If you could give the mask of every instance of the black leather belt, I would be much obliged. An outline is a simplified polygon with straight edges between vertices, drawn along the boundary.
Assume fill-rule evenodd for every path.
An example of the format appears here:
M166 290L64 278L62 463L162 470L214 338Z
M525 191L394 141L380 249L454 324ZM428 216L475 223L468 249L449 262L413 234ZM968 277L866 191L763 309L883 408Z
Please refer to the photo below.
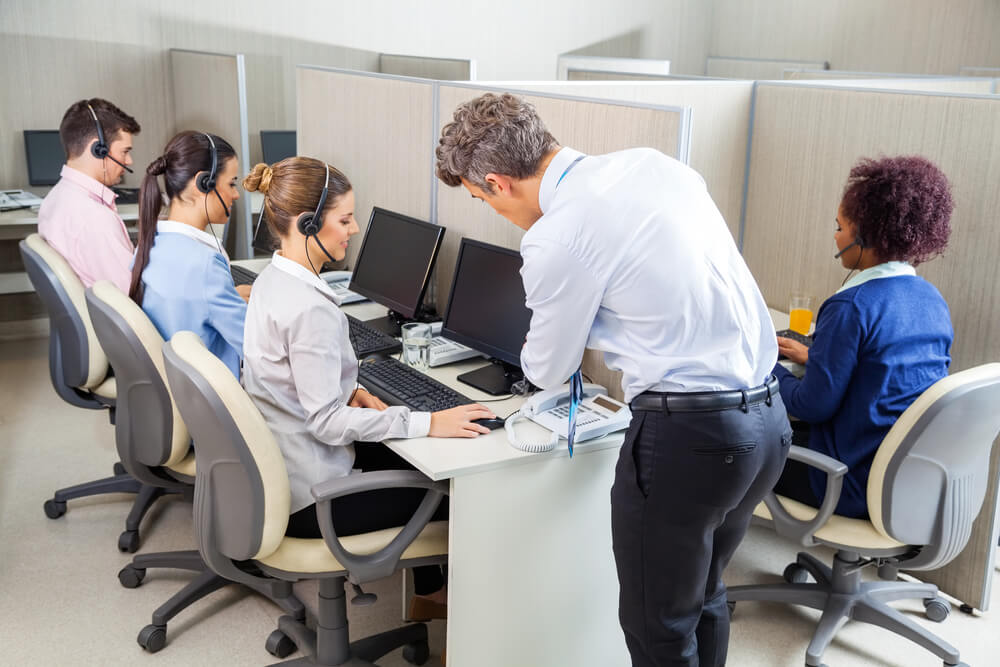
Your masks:
M770 405L772 397L779 394L779 382L772 375L765 384L750 389L712 392L697 392L687 393L646 391L635 397L630 404L632 410L678 412L701 412L740 408L746 411L750 406L763 402Z

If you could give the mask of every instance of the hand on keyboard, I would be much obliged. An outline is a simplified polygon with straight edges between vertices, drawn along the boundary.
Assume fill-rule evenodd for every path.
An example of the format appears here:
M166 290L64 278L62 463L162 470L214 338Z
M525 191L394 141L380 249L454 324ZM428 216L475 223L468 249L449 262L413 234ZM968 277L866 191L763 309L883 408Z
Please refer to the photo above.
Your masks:
M795 363L804 364L808 361L808 349L812 342L812 338L788 329L776 332L778 339L779 355L778 360L787 359Z

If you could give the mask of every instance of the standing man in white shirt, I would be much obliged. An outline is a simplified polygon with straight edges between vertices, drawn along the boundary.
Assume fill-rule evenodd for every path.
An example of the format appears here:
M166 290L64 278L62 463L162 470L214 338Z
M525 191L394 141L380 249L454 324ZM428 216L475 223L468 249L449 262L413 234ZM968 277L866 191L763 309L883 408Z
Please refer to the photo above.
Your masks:
M531 104L515 96L487 94L461 105L443 131L437 153L438 178L452 187L460 184L522 230L523 281L532 319L520 360L527 379L544 389L560 385L578 373L585 347L602 350L608 367L623 371L622 390L634 414L621 451L611 495L613 545L621 591L619 616L634 665L724 666L728 647L729 621L722 573L748 527L754 507L775 484L785 460L792 433L771 371L777 355L775 335L766 305L701 177L687 166L648 147L592 157L558 145Z

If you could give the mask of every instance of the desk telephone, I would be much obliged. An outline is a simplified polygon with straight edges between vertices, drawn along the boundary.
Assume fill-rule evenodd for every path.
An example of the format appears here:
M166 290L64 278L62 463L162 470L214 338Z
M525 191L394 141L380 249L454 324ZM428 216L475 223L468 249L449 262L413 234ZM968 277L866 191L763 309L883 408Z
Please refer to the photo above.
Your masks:
M543 452L552 450L560 437L567 438L570 397L568 385L563 388L539 392L524 402L519 411L506 420L505 428L509 442L515 448L530 452ZM626 429L631 421L631 413L628 406L608 396L604 387L594 384L583 384L583 398L578 409L576 428L576 443L599 437L615 431ZM514 425L519 418L527 418L552 431L548 442L527 442L516 437Z

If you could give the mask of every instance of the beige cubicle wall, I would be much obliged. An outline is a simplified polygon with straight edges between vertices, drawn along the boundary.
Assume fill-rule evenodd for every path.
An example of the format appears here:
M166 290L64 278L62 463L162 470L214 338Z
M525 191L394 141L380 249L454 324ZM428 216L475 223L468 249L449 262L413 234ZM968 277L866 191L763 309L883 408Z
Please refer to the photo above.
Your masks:
M1000 67L961 66L959 72L959 76L984 77L1000 78Z
M194 130L214 134L226 140L236 151L239 161L239 174L248 174L250 164L246 96L245 60L243 54L227 54L171 49L169 54L172 89L171 101L176 131ZM251 227L251 212L248 198L242 198L233 203L226 239L227 250L234 259L250 257Z
M947 93L989 94L995 92L995 79L987 77L957 76L914 75L891 73L841 71L837 70L790 69L784 72L784 80L804 80L832 85L837 85L860 88L921 91Z
M785 60L714 56L707 56L706 61L705 72L707 76L735 79L760 80L766 80L783 79L785 69L828 69L828 62Z
M695 75L671 74L662 75L596 70L575 67L567 69L566 80L571 81L667 81L690 80L728 80L723 77L711 77Z
M510 91L521 94L535 105L549 130L560 143L591 154L600 154L632 147L649 146L675 157L685 154L691 112L685 107L644 105L611 100L588 99L526 91L514 88ZM438 181L437 222L448 229L438 259L437 280L438 294L448 294L460 240L466 237L518 250L523 231L497 214L486 204L473 198L461 187L451 188ZM486 92L502 92L503 88L483 88L442 84L439 88L439 127L451 122L455 107ZM620 373L608 371L599 352L587 350L582 370L594 381L607 387L615 397L622 398Z
M749 81L705 80L672 80L660 82L597 82L585 81L547 82L530 82L511 84L517 88L576 96L639 103L690 107L692 116L689 164L702 175L713 198L734 237L738 242L745 177L746 158L753 83Z
M952 372L1000 359L1000 269L995 257L1000 256L1000 229L995 222L1000 199L1000 100L995 97L892 92L786 83L758 83L756 92L743 253L770 306L785 309L791 289L803 289L822 300L836 291L846 273L834 257L834 220L846 178L852 165L862 156L920 154L937 163L950 178L955 202L950 243L945 255L920 266L917 271L937 286L950 306L955 331ZM995 446L989 492L969 545L958 559L939 571L918 576L936 582L945 592L970 605L983 609L988 607L994 550L997 542L994 530L1000 448Z
M472 59L435 58L406 55L380 53L379 57L378 72L386 74L450 81L468 81L476 79L476 61Z
M589 55L562 54L557 57L557 80L569 80L569 71L578 70L639 75L646 74L663 76L670 73L670 60L640 58L599 56Z
M427 221L432 219L431 173L434 89L434 81L352 71L301 66L297 69L298 91L298 154L325 160L343 171L352 184L355 196L355 213L361 232L353 238L348 250L346 264L353 267L372 209L375 205Z

